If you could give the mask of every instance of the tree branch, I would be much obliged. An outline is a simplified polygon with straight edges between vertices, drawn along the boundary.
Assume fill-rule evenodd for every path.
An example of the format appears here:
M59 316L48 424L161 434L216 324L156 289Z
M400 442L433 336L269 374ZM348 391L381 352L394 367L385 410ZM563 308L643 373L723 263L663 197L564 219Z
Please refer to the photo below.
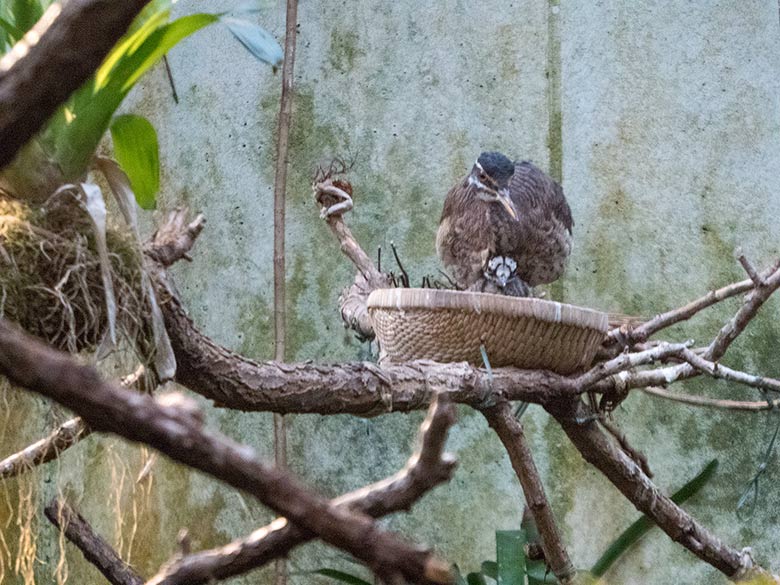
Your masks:
M574 582L575 571L559 533L531 452L525 439L523 427L513 414L509 402L503 401L492 407L484 409L483 414L500 439L509 455L513 467L522 486L526 501L541 536L545 559L560 582L565 584Z
M149 444L175 460L202 471L253 495L260 501L302 528L314 533L330 544L346 551L367 564L382 578L392 581L400 577L415 582L450 582L447 566L428 550L412 546L379 528L365 515L331 505L327 500L305 488L287 472L266 465L256 458L251 449L202 428L202 416L187 403L176 405L159 403L149 396L129 392L102 380L94 368L79 365L69 356L51 349L0 318L0 372L18 385L48 397L77 412L95 430L115 433L133 441Z
M48 436L32 444L20 451L0 461L0 480L16 476L33 468L57 458L60 454L91 434L91 430L80 417L75 417L62 424ZM144 368L140 365L136 372L124 378L121 383L125 387L141 384L144 378Z
M52 4L38 23L0 61L0 145L0 168L11 162L18 151L43 125L46 121L67 98L92 75L116 42L125 32L134 18L149 0L71 0L63 4L59 2Z
M63 452L91 434L91 430L80 417L74 417L58 427L48 436L9 456L0 462L0 479L5 479L17 476L37 466L55 459Z
M341 251L353 264L358 269L353 284L344 290L339 299L340 312L345 325L356 332L361 339L374 339L373 325L368 314L366 303L368 297L373 290L380 288L387 288L391 286L389 276L379 271L357 241L343 219L343 213L351 209L351 197L341 189L334 185L330 178L313 186L315 198L322 206L322 215L340 245ZM330 199L335 198L342 203L329 205ZM350 205L345 209L340 208L346 200Z
M749 555L732 548L722 542L659 490L636 463L607 437L594 421L583 423L578 421L590 420L591 414L580 399L565 405L560 404L547 409L556 419L584 459L602 472L635 507L649 517L673 540L679 543L698 557L731 578L743 578L749 571L756 570Z
M426 493L436 486L449 480L456 465L453 457L444 452L447 433L455 419L455 408L442 396L434 401L420 430L420 446L408 461L404 468L393 476L370 486L366 486L332 501L332 505L345 507L376 518L395 512L408 509ZM198 585L239 575L263 565L276 557L287 554L295 547L312 539L313 535L280 518L243 539L234 541L224 546L174 559L146 584L149 585Z
M780 399L769 400L765 401L739 401L719 399L714 399L705 397L673 392L659 387L649 386L638 389L646 394L694 406L713 408L728 410L748 412L761 412L774 410L780 408Z
M63 500L55 498L44 509L45 516L56 527L62 530L68 540L78 547L86 559L98 569L108 581L114 585L143 585L143 580L132 567L123 561L116 552L100 535L95 532L86 520Z

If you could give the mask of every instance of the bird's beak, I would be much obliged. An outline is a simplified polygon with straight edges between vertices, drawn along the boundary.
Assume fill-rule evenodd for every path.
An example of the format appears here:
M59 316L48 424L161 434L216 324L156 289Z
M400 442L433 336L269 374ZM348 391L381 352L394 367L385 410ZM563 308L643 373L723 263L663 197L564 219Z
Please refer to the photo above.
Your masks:
M502 189L498 191L498 201L502 204L513 219L518 220L518 215L514 204L509 194L508 189Z

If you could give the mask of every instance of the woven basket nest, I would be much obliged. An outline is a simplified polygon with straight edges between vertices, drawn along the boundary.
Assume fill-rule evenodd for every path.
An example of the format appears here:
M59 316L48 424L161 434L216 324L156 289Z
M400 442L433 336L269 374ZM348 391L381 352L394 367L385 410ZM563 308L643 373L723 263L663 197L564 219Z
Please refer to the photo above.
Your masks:
M380 346L380 361L400 362L425 359L441 362L465 361L477 366L484 365L480 347L484 345L491 367L513 366L525 369L545 369L568 375L590 366L608 328L608 315L591 309L534 298L517 298L484 293L431 289L396 288L374 290L368 298L368 308Z

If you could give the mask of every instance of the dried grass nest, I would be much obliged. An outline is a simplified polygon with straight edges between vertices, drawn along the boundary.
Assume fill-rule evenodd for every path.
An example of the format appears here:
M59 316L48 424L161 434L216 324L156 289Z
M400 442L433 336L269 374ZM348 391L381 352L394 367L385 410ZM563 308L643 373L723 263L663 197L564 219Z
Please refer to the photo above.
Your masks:
M101 270L93 225L86 211L73 196L66 193L55 198L42 207L34 207L0 193L0 314L57 348L71 352L92 351L98 348L108 329L107 297ZM111 278L116 306L116 341L127 342L142 359L153 350L151 326L145 316L149 314L148 302L143 293L141 253L129 230L109 224L106 234Z

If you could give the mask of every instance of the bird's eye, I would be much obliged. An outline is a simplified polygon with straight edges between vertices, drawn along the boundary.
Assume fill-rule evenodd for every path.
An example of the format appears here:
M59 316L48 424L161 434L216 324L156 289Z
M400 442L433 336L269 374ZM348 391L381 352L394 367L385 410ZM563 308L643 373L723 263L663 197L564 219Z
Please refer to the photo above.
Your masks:
M485 173L480 173L479 177L480 181L484 182L485 181L487 180L487 177Z

